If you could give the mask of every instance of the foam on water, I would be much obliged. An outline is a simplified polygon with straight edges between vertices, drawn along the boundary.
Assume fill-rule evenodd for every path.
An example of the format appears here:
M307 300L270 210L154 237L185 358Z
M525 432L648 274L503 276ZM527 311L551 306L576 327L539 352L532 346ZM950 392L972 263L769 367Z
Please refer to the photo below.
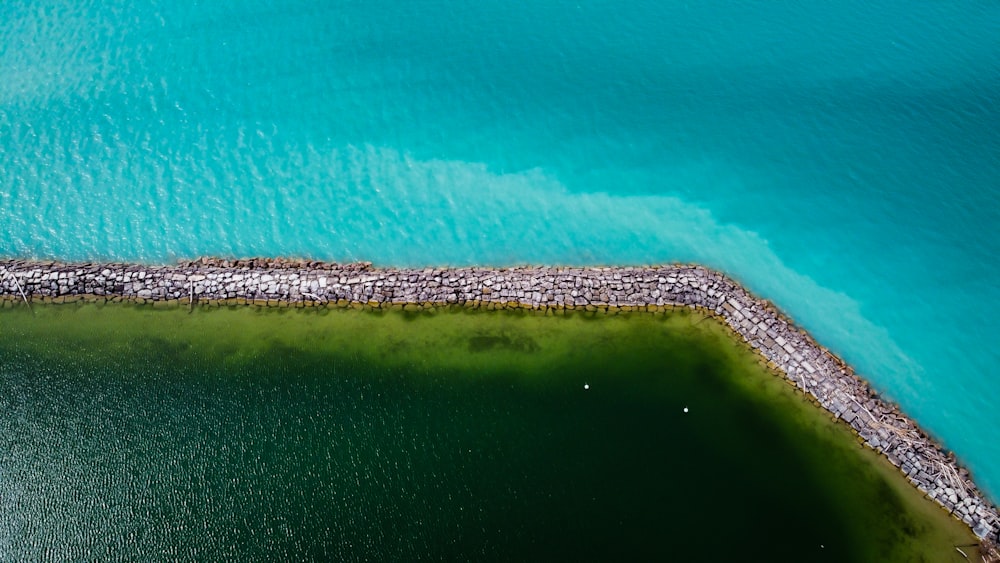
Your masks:
M690 260L723 269L777 304L845 358L966 459L988 488L1000 490L1000 423L989 400L997 388L1000 353L992 344L1000 328L1000 204L1000 7L982 2L897 4L888 0L805 7L666 2L451 3L447 2L257 2L232 7L159 2L121 3L3 2L0 15L0 256L163 261L200 255L292 255L393 264L627 264Z

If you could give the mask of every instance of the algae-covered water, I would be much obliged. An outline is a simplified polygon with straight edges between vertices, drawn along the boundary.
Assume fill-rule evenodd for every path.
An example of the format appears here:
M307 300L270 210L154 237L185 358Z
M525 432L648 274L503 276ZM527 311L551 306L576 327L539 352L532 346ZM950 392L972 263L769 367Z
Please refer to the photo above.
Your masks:
M907 485L888 464L860 446L851 434L765 369L715 322L694 314L561 317L492 312L383 313L335 310L177 309L85 304L0 310L0 553L12 560L180 559L185 560L591 560L962 561L954 547L973 543L971 533Z

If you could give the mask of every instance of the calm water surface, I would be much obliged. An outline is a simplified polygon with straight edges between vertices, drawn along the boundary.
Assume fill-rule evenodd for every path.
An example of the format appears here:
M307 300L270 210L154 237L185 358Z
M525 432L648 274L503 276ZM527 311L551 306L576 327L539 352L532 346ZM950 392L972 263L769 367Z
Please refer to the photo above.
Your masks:
M355 312L166 311L120 306L36 306L36 314L0 310L0 552L12 560L132 560L139 558L197 560L627 560L948 561L957 555L952 546L973 543L969 531L919 495L890 467L775 376L768 374L714 322L688 315L585 319L496 314L379 315Z

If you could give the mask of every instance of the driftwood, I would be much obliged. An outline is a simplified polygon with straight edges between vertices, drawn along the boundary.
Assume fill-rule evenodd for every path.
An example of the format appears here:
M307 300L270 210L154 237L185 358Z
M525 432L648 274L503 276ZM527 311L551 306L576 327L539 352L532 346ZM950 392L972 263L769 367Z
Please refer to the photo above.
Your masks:
M29 301L21 285L16 277L5 267L0 266L0 269L2 269L5 276L9 276L17 288L29 310L33 312Z

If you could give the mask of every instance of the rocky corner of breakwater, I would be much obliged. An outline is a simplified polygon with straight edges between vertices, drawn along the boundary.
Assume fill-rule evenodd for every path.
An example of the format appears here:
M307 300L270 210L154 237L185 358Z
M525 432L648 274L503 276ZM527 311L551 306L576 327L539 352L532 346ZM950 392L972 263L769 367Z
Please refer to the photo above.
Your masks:
M170 266L97 263L69 263L14 260L0 261L0 295L6 308L33 301L66 302L89 300L142 303L173 302L186 305L250 305L280 307L353 307L414 310L444 306L460 306L478 309L525 309L554 314L580 309L597 315L639 310L655 314L678 307L699 309L721 319L785 378L858 433L868 446L883 454L914 486L966 524L988 545L1000 541L1000 514L975 484L967 470L894 405L884 400L846 364L823 348L769 303L758 298L721 273L699 266L681 265L608 268L537 267L494 268L375 268L369 263L340 264L300 260L203 258Z

